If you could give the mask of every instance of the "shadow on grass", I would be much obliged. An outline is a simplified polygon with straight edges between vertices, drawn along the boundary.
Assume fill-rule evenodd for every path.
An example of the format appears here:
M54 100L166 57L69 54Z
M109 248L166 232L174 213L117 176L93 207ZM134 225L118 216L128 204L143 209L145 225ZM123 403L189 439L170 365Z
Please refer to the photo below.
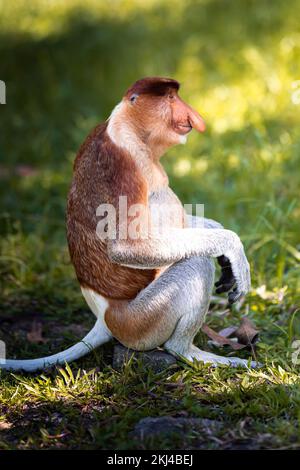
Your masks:
M298 439L296 410L292 411L290 396L299 392L299 388L293 385L258 384L246 390L236 388L224 394L192 391L188 388L176 392L165 386L155 387L164 377L153 377L152 394L145 391L137 380L139 376L133 375L126 383L121 391L117 379L107 375L96 378L96 382L102 380L106 385L95 385L95 378L89 383L94 396L89 396L86 388L80 393L72 384L66 394L52 383L53 391L58 396L48 401L41 385L40 389L36 382L32 383L23 378L17 381L23 391L26 382L29 390L36 389L36 399L30 391L25 403L8 408L2 405L1 408L8 426L1 431L0 448L23 449L133 449L256 449L277 448L281 445L288 447L297 446ZM149 416L156 417L161 416L210 418L216 425L213 432L209 429L205 432L181 431L165 434L163 428L160 435L146 435L144 439L134 438L131 433L138 421ZM286 423L286 412L289 412L289 423ZM275 432L277 437L271 436Z

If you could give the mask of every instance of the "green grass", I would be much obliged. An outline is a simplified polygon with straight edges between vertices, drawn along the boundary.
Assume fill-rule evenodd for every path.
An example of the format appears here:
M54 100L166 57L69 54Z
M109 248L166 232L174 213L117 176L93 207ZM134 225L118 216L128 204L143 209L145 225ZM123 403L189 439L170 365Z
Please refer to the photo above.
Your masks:
M94 125L107 117L128 86L138 78L148 75L172 76L182 83L182 96L202 113L209 127L204 136L192 135L187 145L172 149L164 159L172 186L185 203L204 203L206 216L217 220L239 233L245 244L252 271L253 289L240 309L234 307L229 315L221 316L221 306L214 305L207 322L215 328L237 323L246 313L261 331L257 354L264 367L256 372L221 368L213 371L203 366L193 368L188 365L156 374L132 360L121 374L111 368L112 345L108 345L68 368L35 375L0 373L0 448L175 448L299 448L300 387L299 370L291 361L292 342L300 337L300 282L299 190L300 182L300 106L297 102L297 82L300 78L300 5L298 1L236 0L211 0L193 1L167 0L142 2L138 0L104 2L75 0L63 1L0 1L0 77L7 85L7 105L1 105L0 164L0 338L6 342L9 357L34 357L58 351L79 339L92 325L93 319L81 296L67 250L65 234L65 207L74 156L81 142ZM134 441L128 434L141 417L166 415L204 416L222 421L225 427L215 436L190 435L143 443ZM42 321L46 344L30 344L25 337L34 320ZM37 173L24 177L18 176L20 165L30 165ZM206 338L200 332L197 343L208 348ZM266 296L261 288L264 284L267 290Z

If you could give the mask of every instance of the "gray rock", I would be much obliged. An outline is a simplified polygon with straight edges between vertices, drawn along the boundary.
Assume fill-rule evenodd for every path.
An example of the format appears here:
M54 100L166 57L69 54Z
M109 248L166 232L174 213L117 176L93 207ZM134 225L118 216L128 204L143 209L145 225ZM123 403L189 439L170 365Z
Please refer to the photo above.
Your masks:
M114 369L119 370L123 367L126 362L134 355L134 357L142 361L146 368L151 368L156 372L160 372L171 366L173 366L177 364L175 357L161 350L156 350L141 352L136 351L126 348L120 344L114 345L113 361L113 365Z
M154 437L168 435L175 433L181 435L193 432L198 432L205 436L213 434L219 431L223 426L221 422L203 418L194 418L178 417L165 416L161 417L148 417L141 420L136 424L134 429L130 434L130 436L136 439L143 440L150 437Z

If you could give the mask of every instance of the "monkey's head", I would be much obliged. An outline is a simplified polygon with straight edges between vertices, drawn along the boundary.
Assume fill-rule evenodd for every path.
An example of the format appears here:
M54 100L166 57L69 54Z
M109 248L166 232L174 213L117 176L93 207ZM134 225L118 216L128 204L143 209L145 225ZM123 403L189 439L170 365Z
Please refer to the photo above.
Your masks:
M205 129L204 121L198 113L178 96L179 84L176 80L167 78L153 77L149 77L137 81L128 89L122 101L115 109L111 117L114 121L114 126L121 129L121 127L133 130L138 139L148 146L155 154L162 154L167 148L180 143L185 143L187 135L193 128L202 133Z

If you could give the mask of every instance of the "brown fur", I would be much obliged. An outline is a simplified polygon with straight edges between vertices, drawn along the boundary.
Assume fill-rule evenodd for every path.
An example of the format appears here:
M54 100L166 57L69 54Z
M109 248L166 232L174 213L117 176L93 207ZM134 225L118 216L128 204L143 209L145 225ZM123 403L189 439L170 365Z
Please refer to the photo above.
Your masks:
M126 98L130 98L131 94L148 94L153 97L154 96L160 96L164 95L169 88L173 89L177 91L179 90L180 84L176 80L168 78L154 77L146 77L135 82L127 91L125 95Z
M106 132L107 124L101 124L94 129L80 149L74 165L74 174L68 198L67 217L67 236L71 258L74 265L78 280L82 287L89 287L105 297L113 299L132 299L156 277L157 271L153 269L143 270L128 268L113 263L108 259L106 242L99 239L96 234L96 227L99 220L96 215L96 209L102 203L110 203L118 207L118 195L128 195L128 206L135 203L147 204L147 185L132 158L112 143Z
M124 345L136 349L149 349L153 348L151 341L154 331L160 331L161 339L161 344L169 338L173 329L172 323L168 323L166 316L169 305L159 305L153 304L150 309L148 304L146 309L141 305L133 305L128 301L109 301L109 306L105 313L105 322L114 337L120 341ZM157 339L158 334L154 335Z

